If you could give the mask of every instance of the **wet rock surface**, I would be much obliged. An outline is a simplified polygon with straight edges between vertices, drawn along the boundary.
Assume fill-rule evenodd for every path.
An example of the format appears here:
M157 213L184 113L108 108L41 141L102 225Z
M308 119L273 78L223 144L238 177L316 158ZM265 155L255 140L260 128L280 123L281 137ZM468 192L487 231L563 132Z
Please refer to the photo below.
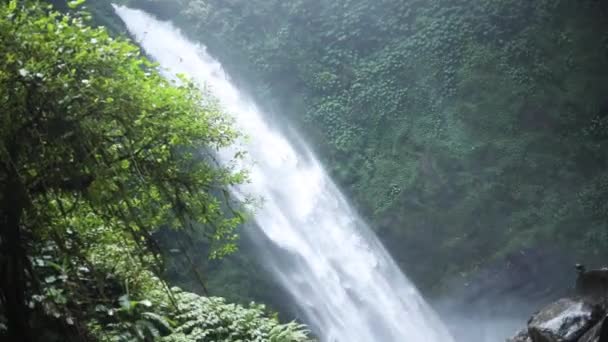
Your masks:
M551 304L532 317L528 325L528 332L533 342L573 342L583 335L599 320L601 313L599 308L580 299L565 298Z
M524 329L519 332L513 337L509 339L507 339L507 342L532 342L532 340L529 335L528 333L528 329Z
M578 342L608 342L608 319L605 317L590 330L581 337Z
M527 328L519 332L506 342L608 342L608 320L606 316L608 312L608 269L604 268L595 270L586 271L583 265L577 265L578 274L576 284L576 291L572 296L560 299L548 305L533 315L528 322Z

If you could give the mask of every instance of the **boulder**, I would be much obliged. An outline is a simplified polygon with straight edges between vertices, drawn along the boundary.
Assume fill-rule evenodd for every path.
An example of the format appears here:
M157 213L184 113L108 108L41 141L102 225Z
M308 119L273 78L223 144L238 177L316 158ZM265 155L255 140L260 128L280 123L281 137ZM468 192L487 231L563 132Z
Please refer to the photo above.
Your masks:
M576 282L576 288L577 294L585 297L592 302L605 305L608 298L608 268L596 269L587 271L583 265L577 265L578 274Z
M608 319L606 316L603 320L598 323L590 330L581 337L577 342L608 342Z
M564 265L574 264L575 260L565 251L550 245L537 245L533 247L519 250L486 263L473 273L452 278L445 286L447 296L433 303L449 327L456 341L504 341L525 326L531 314L551 302L570 295L576 278L575 272L564 272Z
M590 304L582 299L567 298L563 298L551 304L533 316L528 324L528 332L530 337L533 342L575 342L598 322L602 314L600 308Z
M529 335L527 329L525 329L520 331L516 334L516 335L506 340L506 342L532 342L532 340Z

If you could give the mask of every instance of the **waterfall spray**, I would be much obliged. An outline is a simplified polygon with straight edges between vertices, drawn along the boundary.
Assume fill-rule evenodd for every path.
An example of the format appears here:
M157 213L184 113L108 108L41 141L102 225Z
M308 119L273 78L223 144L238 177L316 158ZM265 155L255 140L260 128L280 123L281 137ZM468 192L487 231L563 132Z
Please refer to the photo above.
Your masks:
M319 332L323 341L360 342L451 342L452 338L415 287L400 270L373 233L353 210L312 153L305 145L289 141L285 135L265 121L263 113L234 86L223 70L220 63L209 56L203 46L189 41L170 23L160 21L142 11L115 5L116 12L145 51L160 64L167 78L183 73L202 86L205 85L218 100L223 110L234 117L237 128L249 137L238 147L246 150L252 162L248 166L251 182L234 190L236 195L247 193L262 197L265 202L254 214L259 231L274 247L263 252L265 262L305 315L305 321ZM220 159L227 163L232 153L220 152Z

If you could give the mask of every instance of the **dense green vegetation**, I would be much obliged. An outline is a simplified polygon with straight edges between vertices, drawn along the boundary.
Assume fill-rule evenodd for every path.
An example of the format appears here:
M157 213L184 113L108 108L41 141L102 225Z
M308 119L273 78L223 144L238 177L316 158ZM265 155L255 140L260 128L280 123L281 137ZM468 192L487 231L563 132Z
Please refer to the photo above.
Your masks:
M269 113L278 113L305 132L331 173L386 244L393 255L424 292L441 291L445 280L468 273L520 248L558 247L589 261L608 258L608 6L603 1L537 0L120 0L176 22L193 38L204 43ZM95 26L104 25L115 34L124 30L107 0L91 0L85 4L93 17L72 10L83 1L49 0L64 16L34 1L0 1L0 339L32 341L131 340L200 341L308 341L304 328L296 324L281 324L261 306L236 305L208 295L223 296L243 304L257 297L285 313L283 298L250 258L246 240L237 254L237 233L245 218L240 206L226 193L229 186L246 181L246 171L219 167L211 156L214 150L230 144L238 135L217 108L199 105L204 96L190 83L174 84L162 79L134 45Z
M456 1L450 0L232 0L132 0L133 5L174 20L194 38L205 43L227 68L271 112L282 113L308 134L331 173L376 230L402 266L424 290L441 289L442 280L472 271L492 260L524 247L555 246L574 252L582 261L608 256L607 164L608 82L608 7L604 1L541 0L537 1L497 0Z
M241 205L228 196L227 187L246 181L246 172L217 165L213 156L214 151L230 144L237 135L228 119L193 85L185 79L179 84L168 82L156 72L153 64L140 56L139 49L122 38L112 38L104 28L91 28L88 14L73 11L68 14L60 14L41 2L10 0L0 4L0 198L0 341L154 341L309 341L304 328L294 323L282 325L261 306L244 307L226 303L222 298L205 297L173 288L166 280L165 253L158 245L158 234L195 234L206 246L206 258L218 259L236 250L236 229L244 220ZM70 1L64 9L75 8L84 1Z

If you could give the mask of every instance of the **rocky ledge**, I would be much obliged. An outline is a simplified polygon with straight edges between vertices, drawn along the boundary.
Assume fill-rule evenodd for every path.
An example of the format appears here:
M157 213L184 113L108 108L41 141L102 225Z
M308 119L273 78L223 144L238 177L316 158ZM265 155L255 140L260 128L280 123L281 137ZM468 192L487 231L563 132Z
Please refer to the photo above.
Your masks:
M527 327L506 342L608 342L608 268L587 271L582 265L576 265L578 275L574 294L550 304L533 315L528 322Z

